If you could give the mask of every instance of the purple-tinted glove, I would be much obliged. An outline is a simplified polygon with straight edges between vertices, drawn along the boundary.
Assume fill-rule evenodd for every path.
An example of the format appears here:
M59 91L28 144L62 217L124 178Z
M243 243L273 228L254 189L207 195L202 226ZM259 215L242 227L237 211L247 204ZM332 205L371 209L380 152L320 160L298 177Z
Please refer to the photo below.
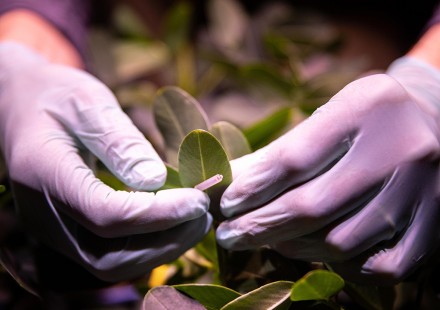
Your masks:
M203 192L193 189L181 189L162 191L156 193L115 191L96 178L91 168L92 162L90 152L100 159L112 172L128 185L139 190L152 190L162 186L166 176L165 166L153 148L122 111L111 91L99 81L85 72L67 67L50 63L32 51L18 44L8 42L0 44L0 145L6 161L19 213L26 227L43 242L74 260L99 278L108 281L119 281L141 276L160 264L173 260L200 240L210 228L211 219L208 213L209 198Z
M330 262L335 269L350 279L363 282L378 281L393 283L405 277L430 255L439 244L440 222L439 188L440 130L440 72L419 60L405 57L395 61L386 73L368 76L350 83L308 119L286 134L263 149L233 162L234 180L222 197L221 210L230 219L221 224L217 231L218 242L224 247L237 250L269 245L287 257L306 260Z

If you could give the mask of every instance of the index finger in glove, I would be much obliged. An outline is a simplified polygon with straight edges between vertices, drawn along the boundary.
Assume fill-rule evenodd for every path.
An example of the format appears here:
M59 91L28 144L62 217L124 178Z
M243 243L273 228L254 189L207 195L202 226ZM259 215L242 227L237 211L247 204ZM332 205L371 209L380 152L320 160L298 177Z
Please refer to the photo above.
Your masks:
M388 89L389 83L386 88L380 90L379 94L370 94L374 103L380 94L381 103L370 109L354 111L346 106L345 111L351 111L351 116L340 110L337 104L340 97L331 102L333 109L328 108L329 112L308 121L300 129L307 128L304 132L305 136L311 138L308 134L317 128L322 131L321 119L328 120L336 115L350 117L352 121L356 120L354 113L358 114L357 125L345 126L332 126L338 128L346 128L335 135L323 134L326 139L337 142L329 145L338 145L337 141L345 141L351 147L336 163L327 169L319 170L319 175L277 196L277 181L282 188L279 192L298 180L298 176L307 176L307 170L297 169L297 173L285 164L278 164L274 158L280 158L283 163L283 156L274 156L271 160L256 166L257 174L249 176L249 180L241 180L246 173L238 175L235 187L233 183L229 189L234 194L240 194L230 209L238 210L256 209L221 223L217 231L218 240L225 246L236 249L242 249L290 239L318 230L354 210L361 208L382 190L396 171L406 166L410 167L419 162L427 163L432 169L431 163L438 158L438 143L423 113L403 95L398 86L397 91ZM287 147L284 147L295 165L293 167L309 167L312 171L319 166L319 162L311 165L306 161L297 161L298 156ZM327 141L323 141L324 148L313 149L319 154L325 154L324 150L336 150L327 145ZM295 138L295 129L289 141L302 142L301 138ZM304 153L312 158L316 153L304 149ZM269 198L273 198L261 207L262 202ZM267 151L267 156L273 157L271 152ZM371 107L373 103L367 102L367 107ZM308 124L317 125L307 129ZM385 79L382 86L390 81ZM335 133L335 129L325 131ZM227 210L229 205L222 205ZM358 93L360 100L364 98ZM260 183L254 183L256 178ZM262 171L257 170L263 166Z
M284 241L317 231L354 211L363 216L370 211L360 212L365 209L385 211L384 207L376 203L390 200L391 212L384 216L385 222L374 220L367 232L374 232L376 228L382 226L386 233L391 213L399 226L408 213L408 203L421 198L420 187L414 187L414 183L424 187L436 182L429 177L435 167L436 156L432 156L436 151L436 141L420 127L419 130L410 130L404 134L404 139L376 139L377 144L370 145L366 142L359 139L346 155L329 170L307 182L287 191L260 207L222 222L217 230L218 241L227 248L244 249ZM363 238L353 236L355 244ZM409 113L407 117L416 118L415 114ZM406 193L398 195L399 191Z
M64 142L61 138L48 140L40 150L45 154L53 154L51 161L41 161L39 157L34 157L23 164L34 167L32 173L40 179L39 183L46 196L46 199L52 207L68 215L97 235L108 237L120 236L166 230L181 223L200 217L207 212L209 205L209 197L204 193L195 189L185 188L160 191L156 193L116 191L103 183L96 177L73 147L66 145L71 138L66 135ZM41 207L45 212L50 212L48 207ZM21 209L36 209L31 206L27 208L22 206Z
M225 216L232 216L258 207L263 205L288 189L313 179L327 171L351 152L352 157L364 167L369 165L391 169L400 162L413 160L420 153L429 151L436 142L431 129L433 125L415 104L410 101L410 97L394 79L384 75L375 75L355 81L348 85L325 105L320 108L308 119L286 134L257 153L246 156L242 159L248 162L245 166L247 170L240 173L224 193L221 202L221 209ZM373 183L379 180L378 176L372 176L367 169L365 179ZM350 150L358 144L356 152ZM411 146L414 151L407 151ZM399 147L394 150L391 145Z
M71 70L67 78L61 77L60 86L54 87L48 91L43 99L44 103L44 109L64 125L94 154L108 167L110 171L126 184L136 189L151 190L158 188L164 183L166 176L166 170L164 164L155 150L120 107L115 97L109 89L99 81L81 71Z
M232 167L238 167L234 173L234 180L224 193L221 202L221 209L223 214L228 217L257 207L267 202L288 188L306 181L325 171L328 166L344 154L350 146L351 140L351 135L355 129L353 125L347 122L347 110L341 109L333 105L320 107L311 117L286 134L265 147L252 154L247 155L233 161Z

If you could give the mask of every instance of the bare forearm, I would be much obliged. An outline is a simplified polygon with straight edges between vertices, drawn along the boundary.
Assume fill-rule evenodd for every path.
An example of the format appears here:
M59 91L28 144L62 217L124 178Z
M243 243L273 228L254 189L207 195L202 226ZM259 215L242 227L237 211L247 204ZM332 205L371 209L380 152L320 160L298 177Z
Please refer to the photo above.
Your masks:
M440 22L430 27L425 33L422 37L408 53L408 55L422 60L434 66L440 70Z
M16 41L29 46L41 53L52 61L78 67L83 67L84 63L87 59L86 37L87 25L89 20L90 10L90 0L0 0L0 40Z
M30 47L54 63L58 63L80 68L85 66L78 51L68 39L53 25L37 14L31 11L24 9L16 9L8 12L0 16L0 41L14 41Z
M408 55L419 59L424 61L430 64L439 69L440 69L440 4L439 6L429 26L429 27L417 43L413 47L408 53Z

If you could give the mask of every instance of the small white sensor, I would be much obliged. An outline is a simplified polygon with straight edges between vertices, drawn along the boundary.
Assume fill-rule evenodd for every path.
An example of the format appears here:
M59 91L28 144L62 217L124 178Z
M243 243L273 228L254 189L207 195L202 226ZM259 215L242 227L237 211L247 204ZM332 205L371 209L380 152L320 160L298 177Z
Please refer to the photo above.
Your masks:
M207 179L204 181L200 183L193 187L196 189L204 191L204 190L208 189L213 186L219 183L223 180L223 175L219 174L217 174L212 177Z

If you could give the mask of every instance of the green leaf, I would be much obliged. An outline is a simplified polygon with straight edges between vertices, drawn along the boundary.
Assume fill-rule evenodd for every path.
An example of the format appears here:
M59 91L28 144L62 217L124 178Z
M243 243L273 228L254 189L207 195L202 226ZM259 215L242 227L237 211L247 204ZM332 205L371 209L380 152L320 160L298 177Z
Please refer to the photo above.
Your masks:
M284 107L270 115L266 118L256 123L243 131L245 136L249 142L253 150L258 149L268 144L280 134L286 127L289 123L291 119L291 115L292 111L289 107Z
M178 188L182 188L183 187L180 181L180 179L178 171L169 165L166 164L167 173L167 177L165 183L160 189L161 190Z
M216 243L216 238L214 229L211 229L208 233L195 247L196 251L206 259L209 261L218 269L218 265L217 267L218 261Z
M283 61L288 60L289 56L291 52L289 49L289 41L286 37L282 36L277 33L274 33L273 31L265 34L263 38L263 42L266 49L270 54L276 58L276 60Z
M244 309L261 310L278 309L276 310L288 309L291 303L289 297L293 282L287 281L279 281L270 283L237 298L224 306L221 310L239 310Z
M294 301L317 300L327 300L334 295L340 291L344 286L344 280L337 274L331 271L323 270L317 269L319 270L314 270L308 273L294 284L291 291L291 299Z
M227 155L230 160L241 157L242 156L251 153L251 149L249 143L243 133L237 127L230 123L225 121L221 121L216 123L212 126L210 130L213 135L219 140L224 148Z
M282 73L278 70L274 66L262 63L256 63L243 66L240 69L240 73L243 80L247 83L253 87L257 87L258 89L262 89L266 88L274 90L279 94L287 98L291 98L294 89L295 89L293 84L290 78L284 77Z
M218 310L231 301L241 296L241 294L224 286L208 284L182 284L180 285L174 285L173 287L182 292L195 299L199 302L209 310Z
M178 154L179 164L179 173L181 182L184 187L192 187L217 174L221 174L223 178L221 182L206 191L211 199L211 206L210 210L216 220L221 220L221 213L219 209L219 203L221 195L226 188L232 181L232 173L228 158L220 142L210 133L204 130L197 129L191 132L185 137L182 143Z
M192 187L217 174L223 174L223 181L219 184L229 184L232 180L232 175L230 165L226 154L220 142L210 133L204 130L198 129L189 133L184 139L182 143L178 154L180 171L180 179L183 186L188 187Z
M104 169L99 169L96 173L97 179L98 177L101 181L115 190L127 190L127 186L110 172L108 170Z
M203 110L197 101L191 96L180 88L173 86L168 86L159 90L153 102L153 111L156 124L164 139L167 162L176 168L178 164L178 153L180 145L186 135L193 130L198 129L208 130L208 123L207 118Z
M144 298L141 310L167 310L182 309L201 310L205 309L200 303L193 299L181 293L173 287L169 286L157 286L148 291L148 292Z
M6 187L2 184L0 184L0 193L2 193L6 191Z
M165 22L165 29L164 40L169 47L175 52L186 42L188 41L190 30L193 12L192 9L194 7L185 1L180 1L170 9L166 17Z

